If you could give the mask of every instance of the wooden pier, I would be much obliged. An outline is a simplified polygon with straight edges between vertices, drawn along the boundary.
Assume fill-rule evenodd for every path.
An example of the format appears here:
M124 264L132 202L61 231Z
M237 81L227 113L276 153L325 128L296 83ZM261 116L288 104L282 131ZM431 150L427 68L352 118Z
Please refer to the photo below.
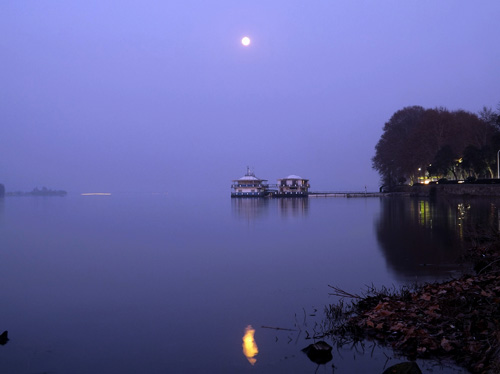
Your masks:
M386 194L378 192L355 192L350 191L346 192L309 192L308 195L310 197L335 197L356 198L379 197L382 197Z

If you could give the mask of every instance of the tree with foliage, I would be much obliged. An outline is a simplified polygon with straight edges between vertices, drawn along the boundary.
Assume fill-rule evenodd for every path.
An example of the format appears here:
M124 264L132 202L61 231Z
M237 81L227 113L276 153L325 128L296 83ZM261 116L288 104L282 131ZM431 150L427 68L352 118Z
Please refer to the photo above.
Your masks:
M483 106L482 110L478 112L480 119L487 123L500 129L500 102L497 106L497 110L495 112L492 108L484 107Z
M497 124L498 114L490 108L484 106L478 113L480 119L487 123L492 125L496 125Z
M496 163L496 150L500 149L500 128L495 124L499 114L483 109L479 115L462 110L450 111L445 108L424 109L418 106L404 108L396 112L384 126L383 133L375 148L375 155L372 160L374 168L380 173L383 184L389 187L405 182L414 183L423 172L428 171L429 175L439 178L448 177L455 179L471 176L477 177L488 175L492 178Z
M457 180L457 176L456 169L459 162L457 157L450 145L444 145L436 154L432 162L427 169L429 175L446 175L451 172Z
M376 147L376 153L372 160L374 168L381 174L384 185L391 186L402 183L409 178L413 180L415 176L414 172L418 169L418 165L422 163L420 159L422 155L414 151L413 147L409 146L415 138L415 133L422 118L425 112L424 108L417 106L405 108L396 112L384 126L384 132Z
M475 179L487 177L492 177L491 167L488 162L488 154L491 153L489 149L486 148L480 149L472 145L468 145L465 149L463 153L463 160L461 166L463 173L465 177L474 177Z

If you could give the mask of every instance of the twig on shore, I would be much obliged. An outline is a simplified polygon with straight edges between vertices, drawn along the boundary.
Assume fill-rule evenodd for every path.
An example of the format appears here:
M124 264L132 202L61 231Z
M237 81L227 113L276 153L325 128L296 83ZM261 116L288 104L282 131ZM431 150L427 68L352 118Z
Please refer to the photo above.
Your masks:
M275 330L290 331L298 331L294 329L293 329L277 327L265 326L261 326L261 328L271 329Z
M356 294L352 294L346 291L334 286L329 285L327 286L331 288L336 292L330 293L329 294L329 295L338 296L342 298L346 298L362 299L362 297L361 296Z
M487 265L482 268L482 269L478 271L478 275L480 275L485 270L488 268L492 267L495 263L500 262L500 259L498 259L496 260L491 262Z

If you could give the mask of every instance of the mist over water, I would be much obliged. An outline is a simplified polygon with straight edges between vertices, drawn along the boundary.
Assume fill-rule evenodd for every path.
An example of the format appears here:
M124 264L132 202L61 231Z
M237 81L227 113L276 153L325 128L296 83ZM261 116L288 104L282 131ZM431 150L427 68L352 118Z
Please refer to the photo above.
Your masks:
M125 373L144 372L242 372L271 373L298 370L312 373L317 368L300 350L311 342L304 339L323 318L323 307L337 299L328 295L330 284L354 293L362 292L367 285L388 286L445 279L461 273L456 261L462 253L463 224L471 217L487 225L498 223L498 213L491 201L477 200L434 203L426 200L385 198L233 199L222 195L207 199L194 196L181 198L168 195L125 194L105 196L29 197L10 197L0 200L0 269L4 286L0 292L2 303L0 328L9 331L10 342L0 348L0 362L7 372L26 373L47 371L81 373L94 372ZM350 352L343 357L335 353L332 362L340 373L359 372L367 364L382 370L386 357L378 350L375 358L368 355L353 361ZM259 352L253 357L245 357L241 340L250 324L255 331L254 339ZM295 331L266 329L261 326L287 328Z
M419 2L285 1L156 1L0 1L0 45L3 63L0 72L0 183L10 192L43 188L69 191L66 197L10 196L0 200L0 331L9 330L9 342L0 347L0 373L255 373L330 372L334 363L337 373L383 372L388 350L366 355L347 350L319 369L300 350L311 342L304 337L321 322L323 306L337 300L328 295L330 284L357 294L368 285L388 286L447 279L463 270L455 264L463 252L467 220L498 227L497 205L487 200L434 202L408 199L229 199L229 182L243 175L247 165L270 184L292 173L310 180L312 191L378 191L381 182L370 161L385 124L397 110L414 105L475 112L498 104L500 53L498 42L499 0ZM239 42L246 34L252 41L246 48Z
M24 2L6 0L0 1L0 29L3 67L0 71L0 147L2 154L0 181L10 191L28 191L38 186L75 192L216 192L225 189L229 181L242 175L247 165L253 166L257 175L273 181L293 173L310 179L313 190L379 190L379 175L372 169L371 159L385 123L398 110L407 106L440 107L478 112L484 106L496 108L498 101L500 51L497 47L499 1L483 0L480 4L465 1L361 3L349 1L307 2L285 0L242 2L223 0L206 3L199 1L170 2L151 0L124 3L119 1ZM240 44L245 34L253 41L247 48Z

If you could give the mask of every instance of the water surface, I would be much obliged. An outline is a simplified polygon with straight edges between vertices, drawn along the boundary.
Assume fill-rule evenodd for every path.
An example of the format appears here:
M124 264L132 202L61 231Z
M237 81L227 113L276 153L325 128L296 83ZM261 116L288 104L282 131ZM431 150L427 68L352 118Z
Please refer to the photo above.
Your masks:
M366 285L389 286L446 279L458 275L462 269L455 264L462 253L465 223L472 218L484 225L498 225L498 210L490 200L430 202L426 200L377 198L231 199L226 194L212 197L137 194L114 194L110 196L8 197L0 201L0 263L1 289L0 330L9 330L10 341L0 348L0 366L5 373L145 373L246 373L331 372L334 364L336 373L382 372L385 366L399 362L398 358L386 359L390 352L370 347L334 351L332 362L317 368L300 350L313 341L305 339L320 327L324 306L337 300L328 294L330 284L355 293L363 292ZM243 356L242 339L248 325L254 326L258 353L252 361ZM453 368L423 363L426 369L447 373L461 372ZM292 330L273 330L261 326L278 327Z

